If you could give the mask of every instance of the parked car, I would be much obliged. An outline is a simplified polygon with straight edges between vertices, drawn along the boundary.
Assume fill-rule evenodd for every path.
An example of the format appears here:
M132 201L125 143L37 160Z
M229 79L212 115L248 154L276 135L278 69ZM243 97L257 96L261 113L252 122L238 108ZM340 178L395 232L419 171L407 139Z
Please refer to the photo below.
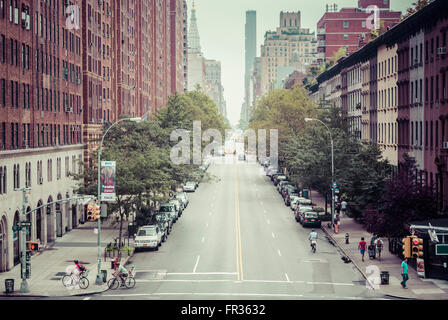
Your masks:
M266 171L266 176L270 176L269 177L273 174L278 172L278 168L277 167L269 166Z
M183 211L183 209L182 205L180 201L176 199L173 199L168 202L174 204L178 215L178 217L180 217Z
M300 222L300 216L306 212L314 211L312 206L298 206L295 212L295 220L298 222Z
M282 193L284 188L288 185L289 185L293 186L292 182L291 182L287 180L283 180L285 181L281 181L277 186L278 191L281 195Z
M162 223L164 224L164 228L166 228L166 235L169 235L171 231L173 223L170 215L169 212L157 212L155 216L155 220L160 223Z
M184 186L183 188L185 192L195 192L196 188L196 183L194 182L187 182Z
M158 248L162 242L162 233L158 225L148 225L140 228L135 236L134 245L135 251L140 249L151 248L158 250Z
M285 198L285 204L286 206L290 206L291 205L291 201L296 198L298 198L298 193L289 193Z
M300 199L299 204L301 205L312 206L312 201L308 199L304 198L302 199Z
M283 189L282 193L282 197L285 199L288 195L294 193L298 195L298 189L292 185L286 185Z
M274 181L274 179L281 175L283 175L283 173L279 172L272 174L270 178L273 183Z
M291 201L291 210L293 210L295 212L297 208L300 204L301 199L302 200L306 200L307 199L299 196L297 197L295 197L294 200Z
M285 181L287 180L286 176L282 175L279 175L275 177L273 181L274 186L278 186L278 185L281 181Z
M185 209L188 206L189 202L188 196L187 196L186 192L178 192L174 195L175 197L175 198L180 200L183 204Z
M166 203L165 203L160 206L160 212L164 212L168 213L170 218L172 221L172 223L175 223L177 221L178 215L174 204Z
M154 224L157 224L161 230L162 234L162 242L165 242L168 236L170 227L168 220L168 219L165 218L165 215L160 214L156 214L154 217Z
M300 215L300 223L301 223L303 227L308 226L317 227L321 227L321 220L318 213L314 211L307 211L309 212L304 212L304 213Z

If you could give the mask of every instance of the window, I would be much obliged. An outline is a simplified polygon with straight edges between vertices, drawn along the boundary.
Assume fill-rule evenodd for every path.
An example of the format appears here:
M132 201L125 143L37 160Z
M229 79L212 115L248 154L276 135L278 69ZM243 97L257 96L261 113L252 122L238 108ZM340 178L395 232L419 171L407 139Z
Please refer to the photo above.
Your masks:
M365 22L366 21L362 21L362 28L365 28L366 27ZM364 33L363 35L363 39L365 37Z
M344 21L343 24L344 28L348 28L349 26L349 22L348 21Z
M68 177L69 175L69 157L65 157L65 176Z
M344 34L344 40L348 40L348 34Z

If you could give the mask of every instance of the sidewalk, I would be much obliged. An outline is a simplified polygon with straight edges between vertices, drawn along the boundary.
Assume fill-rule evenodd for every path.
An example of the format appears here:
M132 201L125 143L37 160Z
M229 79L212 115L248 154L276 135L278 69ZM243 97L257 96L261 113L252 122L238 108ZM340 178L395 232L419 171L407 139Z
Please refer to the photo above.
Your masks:
M41 249L39 252L31 257L31 277L27 281L30 292L25 294L20 293L21 278L20 277L20 264L17 265L8 272L0 273L0 297L27 297L31 296L46 297L55 297L88 295L103 292L108 289L106 284L98 285L95 284L97 274L98 256L97 243L98 235L93 232L97 225L97 222L86 222L86 223L71 231L56 240L53 246ZM89 285L87 289L65 288L62 283L62 278L65 274L66 268L71 265L76 258L82 264L90 271L88 275ZM110 278L111 272L111 258L104 259L104 250L107 244L119 235L119 225L113 227L107 222L101 224L101 270L107 270L107 277ZM8 294L5 293L5 279L14 279L14 293ZM121 260L124 265L129 258L125 252ZM127 223L123 223L123 234L127 233ZM134 245L131 239L130 246ZM125 244L127 246L127 237Z
M436 300L443 300L448 299L448 281L433 279L424 279L419 277L415 269L409 266L409 279L407 282L408 289L403 289L400 283L402 279L400 272L401 260L398 256L391 254L388 249L389 245L387 238L382 238L384 244L384 248L381 253L381 262L376 259L370 259L366 250L363 263L358 247L358 244L362 236L369 245L372 234L365 231L361 224L356 223L354 219L347 217L341 217L341 220L338 234L334 234L327 226L327 222L322 223L322 229L332 241L346 256L350 258L355 266L370 283L374 282L373 272L367 268L370 266L377 266L380 271L389 271L389 285L383 285L379 283L372 283L379 285L379 292L387 296L407 299ZM325 201L323 197L313 190L310 195L314 204L324 207ZM346 244L345 237L347 232L349 235L349 244Z

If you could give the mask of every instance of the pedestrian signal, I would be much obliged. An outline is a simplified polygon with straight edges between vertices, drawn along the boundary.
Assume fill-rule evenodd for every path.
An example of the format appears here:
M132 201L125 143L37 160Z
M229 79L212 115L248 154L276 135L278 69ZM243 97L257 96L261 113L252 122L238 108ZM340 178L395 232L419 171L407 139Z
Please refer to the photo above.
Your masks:
M30 251L38 251L39 249L39 243L36 241L28 241L27 244L27 250Z
M94 213L94 208L93 204L89 204L87 207L87 221L93 221L95 220Z
M402 245L403 251L403 256L406 258L410 258L411 256L411 238L408 236L402 239L403 247Z
M423 239L415 237L415 238L412 239L412 257L415 258L419 258L423 257Z

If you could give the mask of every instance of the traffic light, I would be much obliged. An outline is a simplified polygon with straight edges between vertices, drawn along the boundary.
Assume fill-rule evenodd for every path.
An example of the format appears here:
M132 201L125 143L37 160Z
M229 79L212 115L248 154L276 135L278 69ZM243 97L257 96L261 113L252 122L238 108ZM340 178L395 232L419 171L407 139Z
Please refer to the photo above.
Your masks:
M412 257L415 258L419 258L423 257L423 239L415 237L412 240Z
M94 208L93 204L88 204L87 209L87 221L93 221L95 220L94 213Z
M403 251L403 256L406 258L410 258L411 256L411 240L410 236L408 236L402 239L403 247L402 245Z
M96 203L95 205L94 212L94 219L95 221L100 219L101 215L100 205L99 207Z
M27 250L30 251L38 251L39 249L39 242L35 241L27 241Z

